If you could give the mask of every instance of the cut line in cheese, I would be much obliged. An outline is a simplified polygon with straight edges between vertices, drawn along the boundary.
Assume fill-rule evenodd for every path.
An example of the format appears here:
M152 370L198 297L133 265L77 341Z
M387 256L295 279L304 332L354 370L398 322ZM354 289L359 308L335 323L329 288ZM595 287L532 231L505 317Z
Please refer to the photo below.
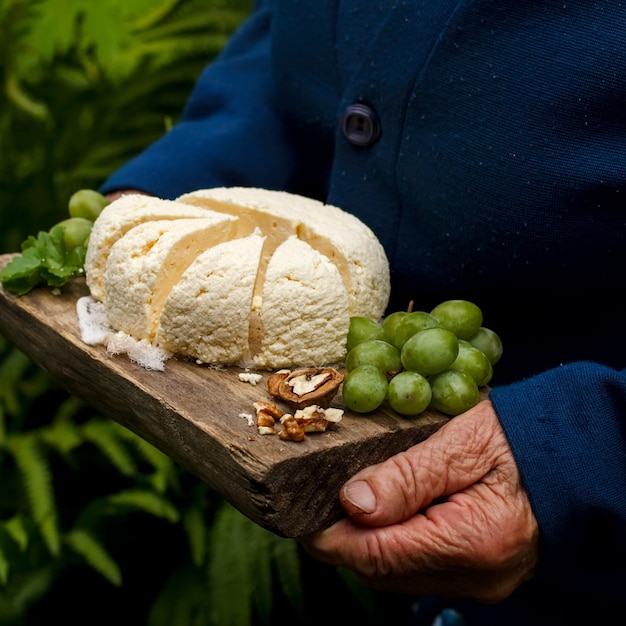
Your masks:
M104 285L107 296L104 303L108 319L112 326L138 339L154 340L158 326L161 309L173 286L178 283L185 269L205 250L230 239L235 231L236 221L232 217L224 215L210 218L148 221L130 230L112 246L107 262Z
M371 311L367 316L377 320L384 314L390 295L389 264L383 248L371 229L353 215L335 206L285 192L254 188L234 187L221 187L211 189L199 190L180 196L177 201L236 216L260 227L267 236L268 253L264 255L267 259L276 247L289 236L295 235L335 263L339 271L350 298L350 310L352 315L361 315L356 311Z
M175 220L189 218L202 218L211 216L211 212L199 207L194 207L173 201L140 194L126 194L105 207L94 224L90 236L84 264L87 284L94 299L104 301L106 294L104 288L104 276L106 268L106 264L112 245L134 227L147 221L162 220Z
M250 236L221 243L202 252L184 272L165 300L156 337L156 344L171 352L191 356L201 363L214 364L240 364L244 366L251 358L248 339L254 284L264 241L264 237L257 231Z
M302 363L305 354L308 365L315 366L339 362L344 358L346 338L349 326L349 299L335 264L304 241L292 236L279 245L269 262L265 275L261 313L260 311L262 333L253 357L257 368L277 368L288 367L295 363Z

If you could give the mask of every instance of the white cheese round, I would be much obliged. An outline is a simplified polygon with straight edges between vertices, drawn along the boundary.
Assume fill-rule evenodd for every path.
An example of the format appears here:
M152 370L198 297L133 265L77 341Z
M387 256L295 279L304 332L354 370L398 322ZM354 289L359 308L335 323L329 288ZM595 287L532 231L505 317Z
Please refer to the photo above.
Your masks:
M92 297L104 303L110 326L139 340L146 340L173 353L192 358L201 363L235 365L265 369L338 364L344 359L350 316L359 315L378 321L386 309L390 291L389 266L383 248L370 229L355 217L336 207L289 193L246 188L221 188L195 191L172 202L138 194L123 196L106 207L93 225L85 266L86 278Z

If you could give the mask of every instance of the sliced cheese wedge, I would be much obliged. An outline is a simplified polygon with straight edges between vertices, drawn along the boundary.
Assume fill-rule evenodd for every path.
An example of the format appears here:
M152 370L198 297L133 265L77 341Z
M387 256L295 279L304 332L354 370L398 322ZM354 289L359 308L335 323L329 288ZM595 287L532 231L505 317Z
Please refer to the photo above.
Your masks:
M195 358L200 363L229 365L234 363L245 365L250 359L248 344L250 318L255 280L265 238L258 231L249 236L219 244L200 254L183 274L166 299L160 317L160 323L155 342L169 352Z
M265 273L260 318L260 333L250 341L256 367L264 369L278 369L284 367L322 365L341 362L345 355L345 343L350 320L349 297L336 265L329 259L296 236L292 236L277 247L270 260Z
M210 217L210 212L204 209L140 194L128 194L119 198L105 207L94 224L90 236L84 265L87 284L94 299L102 301L106 300L106 292L104 288L104 276L107 261L112 245L127 232L134 227L147 221Z
M194 191L180 196L176 201L238 216L241 220L260 227L268 239L268 250L274 249L289 236L295 235L332 261L338 268L349 297L351 315L365 316L378 321L383 314L388 304L390 292L389 265L384 249L370 228L353 215L337 207L290 193L256 188L224 187Z
M215 215L203 218L147 221L131 229L111 246L104 276L104 287L107 297L104 303L107 316L111 326L136 338L152 342L155 338L160 313L164 302L174 285L178 283L183 273L200 254L211 247L231 239L236 229L236 219L226 215Z

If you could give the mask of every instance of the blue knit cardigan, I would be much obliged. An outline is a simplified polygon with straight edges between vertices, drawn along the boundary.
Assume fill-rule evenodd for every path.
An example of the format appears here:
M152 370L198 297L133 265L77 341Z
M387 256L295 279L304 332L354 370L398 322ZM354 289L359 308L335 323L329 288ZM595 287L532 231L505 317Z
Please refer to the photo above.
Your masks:
M541 531L541 564L536 577L503 603L491 607L460 602L468 624L602 623L602 610L626 610L626 307L623 303L626 261L626 4L609 0L526 1L434 0L364 2L344 0L261 1L218 59L203 72L178 125L110 178L101 190L140 189L167 199L201 187L240 185L280 189L321 198L356 214L373 228L388 252L392 273L392 311L408 306L425 310L447 298L468 298L482 306L485 324L500 333L505 355L496 367L491 396L516 458ZM343 111L353 103L365 106L380 133L370 144L357 146L342 130Z

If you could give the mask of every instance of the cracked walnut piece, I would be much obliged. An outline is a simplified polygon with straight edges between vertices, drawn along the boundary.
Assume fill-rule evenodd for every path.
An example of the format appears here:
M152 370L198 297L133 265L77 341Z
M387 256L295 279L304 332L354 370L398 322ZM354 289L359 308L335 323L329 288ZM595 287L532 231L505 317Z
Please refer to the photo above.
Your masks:
M329 426L341 421L343 414L343 410L335 408L326 408L316 405L312 405L297 411L293 414L284 414L273 402L257 401L254 405L257 415L257 428L260 435L274 435L276 422L281 423L282 429L279 433L279 437L283 440L303 441L306 432L325 432Z
M344 375L336 369L329 367L321 368L308 368L291 371L287 370L280 370L270 377L267 384L270 395L279 399L296 411L312 405L316 405L327 408L339 389L344 379Z

